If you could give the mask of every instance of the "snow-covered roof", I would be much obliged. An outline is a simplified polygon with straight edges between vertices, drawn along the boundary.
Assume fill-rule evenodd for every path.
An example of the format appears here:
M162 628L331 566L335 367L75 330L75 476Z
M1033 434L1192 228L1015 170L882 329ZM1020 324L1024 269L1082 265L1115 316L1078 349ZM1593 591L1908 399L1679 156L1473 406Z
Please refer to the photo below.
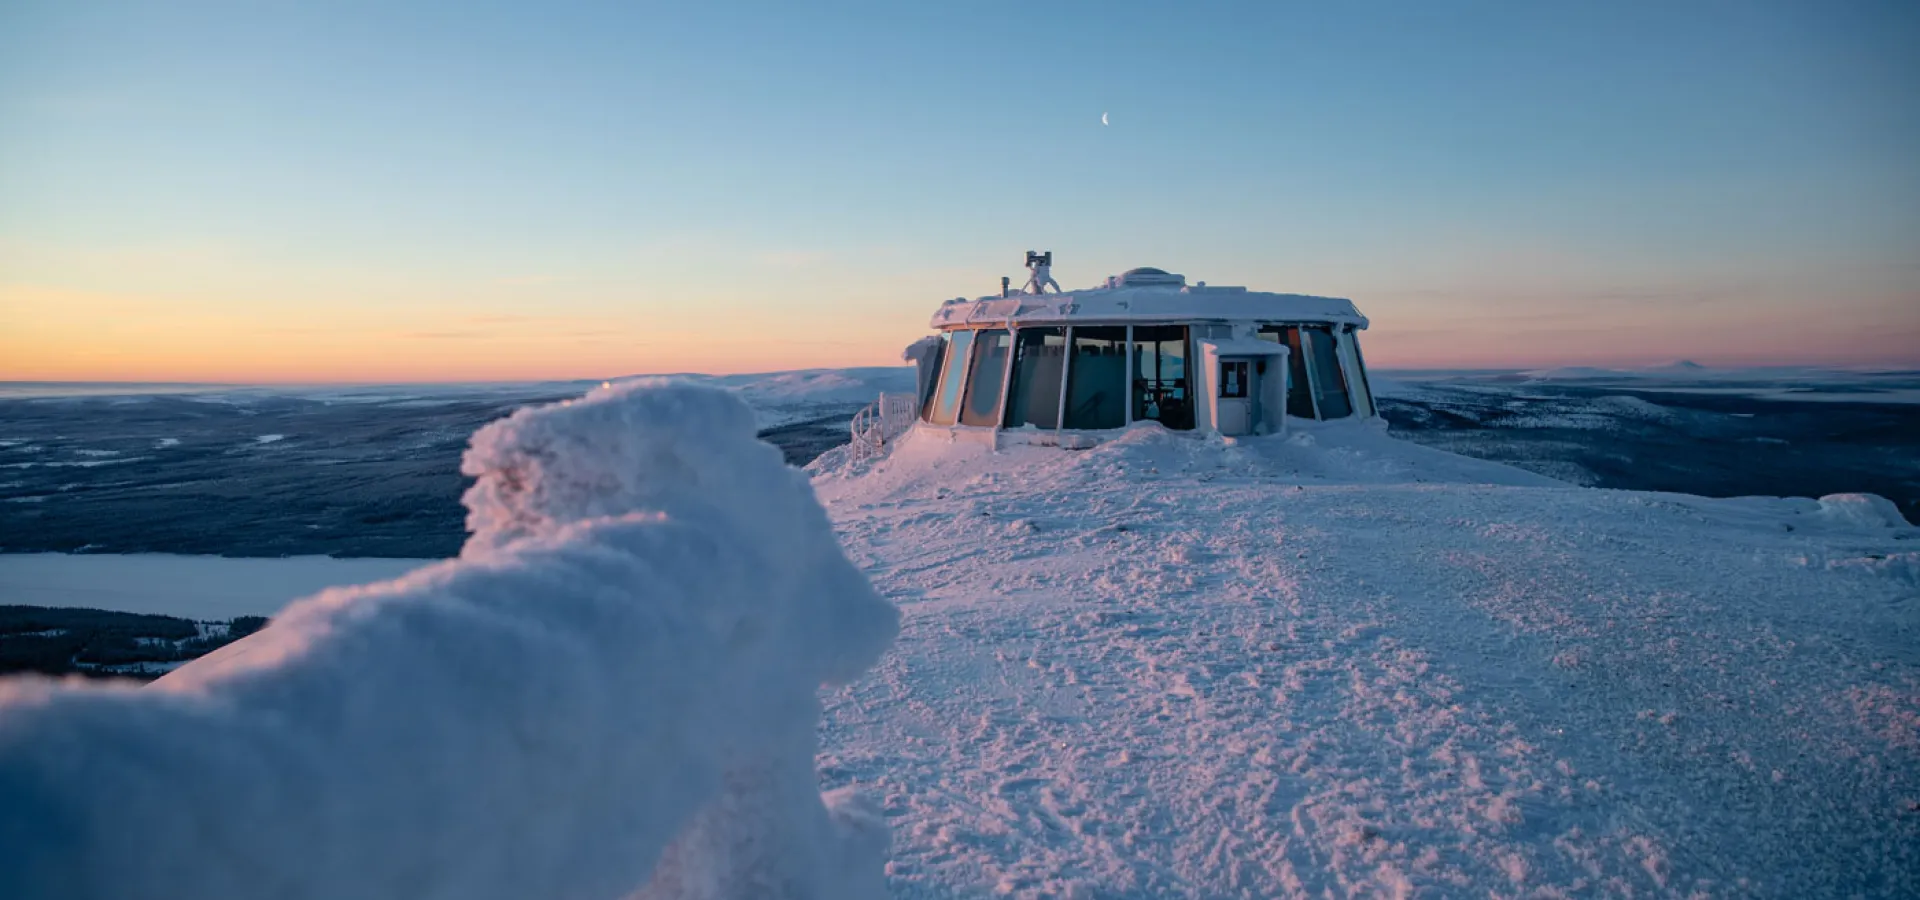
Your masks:
M1015 294L1004 297L994 295L971 300L957 298L947 301L934 314L929 325L940 330L973 325L1020 325L1054 323L1226 321L1293 322L1326 322L1367 328L1368 320L1349 299L1296 294L1251 291L1244 287L1182 285L1180 277L1155 270L1134 269L1100 287L1055 294ZM1141 274L1153 276L1150 283L1142 283Z

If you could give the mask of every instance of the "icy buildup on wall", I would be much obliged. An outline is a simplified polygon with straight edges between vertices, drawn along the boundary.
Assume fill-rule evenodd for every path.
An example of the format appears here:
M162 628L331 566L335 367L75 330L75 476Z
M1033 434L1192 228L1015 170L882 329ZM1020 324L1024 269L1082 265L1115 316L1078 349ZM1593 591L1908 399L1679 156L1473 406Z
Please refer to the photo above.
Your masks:
M579 401L521 411L477 433L463 470L479 479L466 498L474 534L459 558L389 582L324 592L295 605L261 633L183 668L147 688L22 679L0 682L0 897L45 897L615 897L878 896L885 829L846 796L820 797L813 767L819 709L815 685L852 678L875 661L897 631L897 615L844 557L806 479L755 437L752 413L718 389L640 383L596 392Z

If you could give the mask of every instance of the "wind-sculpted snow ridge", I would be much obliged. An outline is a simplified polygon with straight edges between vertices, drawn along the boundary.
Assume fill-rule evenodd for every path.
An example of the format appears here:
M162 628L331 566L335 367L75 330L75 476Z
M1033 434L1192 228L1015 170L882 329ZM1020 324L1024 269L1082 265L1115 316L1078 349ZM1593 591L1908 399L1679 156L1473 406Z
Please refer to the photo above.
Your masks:
M878 897L886 829L849 793L820 796L813 767L819 684L848 681L872 664L896 634L897 614L845 558L807 480L755 437L752 413L739 401L711 388L636 383L517 413L477 433L463 469L478 480L467 496L473 535L460 557L389 582L324 592L295 605L259 634L182 668L145 690L34 680L0 682L0 897L29 898L573 898Z
M1099 898L1920 896L1920 591L1920 534L1874 497L1730 499L1578 488L1513 469L1409 445L1367 427L1329 426L1231 443L1141 427L1091 450L987 449L922 430L864 469L821 461L815 483L852 557L903 610L903 634L873 675L829 695L822 765L830 780L876 788L895 834L888 885L896 898Z

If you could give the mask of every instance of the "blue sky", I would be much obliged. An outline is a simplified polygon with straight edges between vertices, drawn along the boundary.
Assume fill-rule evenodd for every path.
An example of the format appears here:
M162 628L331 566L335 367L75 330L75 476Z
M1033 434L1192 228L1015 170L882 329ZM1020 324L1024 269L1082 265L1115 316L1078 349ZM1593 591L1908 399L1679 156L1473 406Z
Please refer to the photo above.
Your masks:
M1053 249L1069 289L1135 264L1161 265L1211 282L1351 296L1375 319L1368 356L1378 365L1595 363L1670 360L1920 363L1920 5L1904 3L841 4L285 3L12 2L0 7L0 313L46 351L13 377L469 378L882 363L920 333L939 298L989 291L1029 247Z

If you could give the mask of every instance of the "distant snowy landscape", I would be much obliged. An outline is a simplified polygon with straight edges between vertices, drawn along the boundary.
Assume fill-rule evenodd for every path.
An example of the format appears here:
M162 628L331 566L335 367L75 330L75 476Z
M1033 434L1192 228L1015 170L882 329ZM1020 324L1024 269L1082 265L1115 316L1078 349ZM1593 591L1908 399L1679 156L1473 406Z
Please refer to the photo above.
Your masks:
M157 388L0 385L0 553L59 552L438 558L454 555L464 538L459 457L475 429L524 405L576 397L599 381L528 384ZM674 375L666 381L723 387L751 404L763 435L785 449L791 462L802 463L847 438L847 419L883 391L912 392L912 369L893 367L805 371L746 376Z
M881 391L911 390L910 369L678 378L726 389L752 406L753 426L806 470L845 553L901 615L899 639L870 673L824 692L817 776L848 842L884 821L891 849L865 858L895 897L1204 897L1484 895L1900 896L1920 888L1920 529L1920 373L1659 369L1376 373L1386 431L1358 423L1305 423L1286 436L1226 442L1141 426L1094 450L985 449L917 434L880 459L842 448L847 417ZM261 389L89 395L20 389L0 409L0 605L99 606L207 619L279 608L312 588L398 573L461 552L460 453L475 428L527 403L578 395L584 384L430 389ZM404 594L432 608L447 576L424 574L311 605L303 640L322 641L329 610ZM196 667L216 681L252 637ZM388 559L223 559L215 554Z
M0 385L0 554L30 552L439 558L454 555L463 539L458 456L474 429L522 405L577 396L598 382L435 386L131 388ZM1920 514L1920 373L1819 370L1714 370L1378 372L1372 380L1395 435L1453 452L1503 462L1576 484L1729 496L1810 496L1861 490L1887 496L1913 520ZM911 393L915 381L910 367L884 367L732 376L673 376L677 381L725 387L752 405L763 434L799 465L847 440L847 419L881 392Z

